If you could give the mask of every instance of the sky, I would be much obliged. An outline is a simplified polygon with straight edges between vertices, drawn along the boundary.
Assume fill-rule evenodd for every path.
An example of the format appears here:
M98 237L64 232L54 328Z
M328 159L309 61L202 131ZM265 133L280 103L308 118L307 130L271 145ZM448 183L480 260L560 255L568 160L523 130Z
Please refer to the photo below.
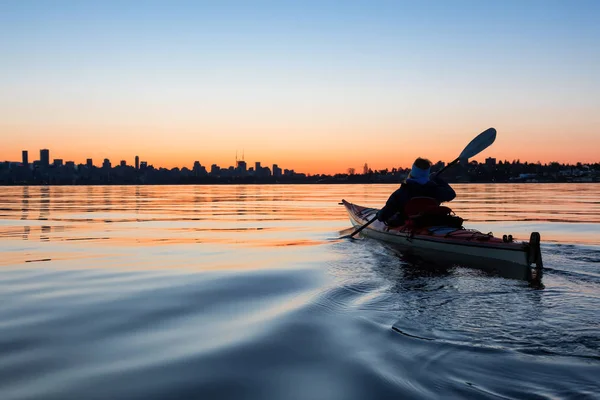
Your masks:
M535 162L600 162L600 1L509 0L485 1L150 1L58 1L0 0L0 160L19 161L22 150L30 150L30 160L38 159L40 148L49 148L51 158L82 162L91 157L98 166L107 157L115 164L123 159L132 165L135 154L157 167L191 167L196 159L205 165L231 166L242 153L248 163L261 162L312 174L345 172L350 166L360 171L366 162L373 169L409 167L417 156L450 162L474 136L492 126L499 132L495 144L474 159L494 158Z

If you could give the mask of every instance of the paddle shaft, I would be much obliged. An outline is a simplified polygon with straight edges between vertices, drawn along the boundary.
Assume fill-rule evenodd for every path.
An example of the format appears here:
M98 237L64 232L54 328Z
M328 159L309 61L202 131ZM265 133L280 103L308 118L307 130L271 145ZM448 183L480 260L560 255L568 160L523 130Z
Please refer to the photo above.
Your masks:
M372 223L377 220L377 216L374 216L373 218L356 230L351 234L343 237L341 238L351 238L355 235L359 233L364 229L370 225Z
M460 161L460 158L457 158L451 162L444 167L439 171L435 173L435 175L436 177L442 173L450 167L456 164Z

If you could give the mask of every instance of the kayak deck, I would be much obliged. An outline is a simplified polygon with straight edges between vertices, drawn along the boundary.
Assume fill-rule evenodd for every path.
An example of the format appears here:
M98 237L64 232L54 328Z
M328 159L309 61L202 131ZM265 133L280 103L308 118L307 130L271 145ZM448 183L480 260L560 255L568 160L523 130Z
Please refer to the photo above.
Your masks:
M391 243L398 247L426 256L432 256L446 260L455 260L458 264L470 265L477 264L485 269L497 270L503 275L526 279L530 279L532 274L532 263L538 271L542 268L539 233L533 231L529 242L514 242L495 237L490 233L483 233L473 229L457 228L445 226L431 226L423 228L414 228L405 226L389 227L382 222L376 220L360 232L365 236ZM354 227L361 227L374 217L378 209L361 206L342 200L347 212Z

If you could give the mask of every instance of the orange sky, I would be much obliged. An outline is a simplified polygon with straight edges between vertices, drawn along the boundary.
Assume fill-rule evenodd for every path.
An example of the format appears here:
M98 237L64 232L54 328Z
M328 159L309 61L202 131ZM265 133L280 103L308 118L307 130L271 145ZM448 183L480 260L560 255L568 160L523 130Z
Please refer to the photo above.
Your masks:
M3 127L2 132L11 132L0 152L0 159L19 161L23 149L29 150L29 160L39 159L39 148L50 148L51 157L83 163L89 156L97 166L107 157L115 164L123 159L132 164L136 154L156 167L190 167L198 159L205 167L215 163L224 168L235 163L236 148L240 159L243 151L245 160L252 166L256 160L269 167L275 162L281 167L312 174L345 172L351 166L359 172L366 161L372 169L409 167L416 156L425 156L434 161L440 160L449 161L457 157L464 146L481 131L488 129L486 125L455 127L444 128L428 123L421 127L385 126L340 126L330 123L327 130L309 126L310 133L304 134L296 127L281 130L282 134L270 132L278 129L266 128L260 132L241 135L233 130L223 129L224 134L213 134L218 128L203 134L195 134L192 129L175 129L170 134L167 129L153 127L120 129L109 127L96 128L62 126L53 130L46 128ZM495 124L498 135L495 143L474 159L482 161L485 157L546 163L555 160L569 163L600 161L597 151L600 146L600 138L589 128L575 126L576 133L562 133L559 127L526 127L503 130L501 124Z

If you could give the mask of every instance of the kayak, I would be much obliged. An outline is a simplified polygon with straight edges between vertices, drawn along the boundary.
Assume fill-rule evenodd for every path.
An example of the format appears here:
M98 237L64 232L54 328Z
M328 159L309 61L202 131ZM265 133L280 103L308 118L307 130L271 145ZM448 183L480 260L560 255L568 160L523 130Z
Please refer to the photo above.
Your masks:
M540 248L540 236L538 232L532 232L529 241L513 241L511 237L497 238L491 233L483 233L479 231L462 227L438 226L415 227L408 224L397 227L389 227L381 221L376 220L360 232L362 235L389 243L403 250L408 250L424 257L431 257L451 263L496 271L503 276L530 280L541 276L541 270L543 266ZM361 206L342 200L344 206L354 227L361 227L375 217L378 209Z

